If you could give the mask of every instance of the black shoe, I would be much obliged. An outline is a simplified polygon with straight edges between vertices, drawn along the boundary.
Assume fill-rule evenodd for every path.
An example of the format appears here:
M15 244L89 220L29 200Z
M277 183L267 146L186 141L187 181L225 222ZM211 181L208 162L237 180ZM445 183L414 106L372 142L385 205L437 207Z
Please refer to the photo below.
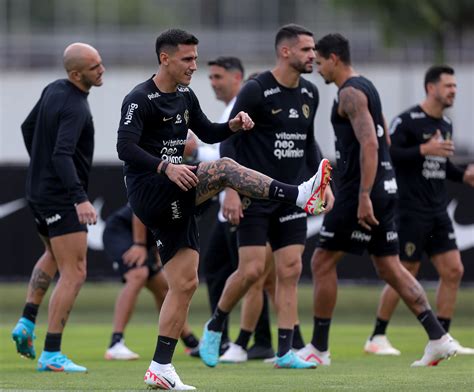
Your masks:
M256 359L265 359L272 358L276 355L275 354L274 350L270 347L257 345L254 345L248 349L248 358L249 360Z

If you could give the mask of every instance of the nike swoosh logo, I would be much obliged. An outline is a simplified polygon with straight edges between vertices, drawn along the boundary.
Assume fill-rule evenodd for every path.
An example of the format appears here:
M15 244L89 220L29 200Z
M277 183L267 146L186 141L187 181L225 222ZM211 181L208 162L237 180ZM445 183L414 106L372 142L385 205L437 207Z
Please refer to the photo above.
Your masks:
M168 345L170 345L170 342L167 342L160 340L161 343Z
M461 225L455 221L455 212L458 205L458 201L453 198L447 208L448 215L451 218L456 237L457 244L460 251L463 251L474 247L474 224Z
M176 383L168 379L167 377L163 376L162 376L164 380L166 380L169 384L172 387L170 388L174 388L176 385Z
M20 198L20 199L15 200L0 205L0 219L12 214L17 211L25 207L27 203L25 199L24 198Z
M280 113L282 111L281 107L280 109L272 109L272 111L271 111L273 115Z
M163 122L166 122L172 119L174 118L172 117L168 117L170 118L163 117Z

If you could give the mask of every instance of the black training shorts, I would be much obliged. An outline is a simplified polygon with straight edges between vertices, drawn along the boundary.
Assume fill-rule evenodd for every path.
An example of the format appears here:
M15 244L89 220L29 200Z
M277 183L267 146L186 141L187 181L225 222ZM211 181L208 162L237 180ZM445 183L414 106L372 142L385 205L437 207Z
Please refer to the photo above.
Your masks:
M245 197L241 200L245 207L243 216L238 227L238 246L265 246L266 242L270 242L273 252L286 246L298 244L304 245L306 240L307 222L307 213L298 207L288 204L279 202L262 200L251 199Z
M424 251L430 256L443 253L448 251L457 249L456 238L452 223L446 211L435 213L423 213L416 211L412 211L401 209L399 212L399 223L400 257L401 261L420 261Z
M60 209L40 207L29 202L29 206L33 214L36 224L38 233L44 237L50 238L78 232L87 232L87 225L80 223L74 205L66 209Z
M358 224L357 214L358 204L357 192L354 197L350 198L345 198L341 195L337 195L333 209L325 216L319 235L317 246L324 249L334 251L342 251L354 254L362 254L366 248L371 255L380 256L397 255L399 252L399 246L396 222L396 200L392 199L376 199L372 200L375 218L379 221L379 226L373 226L370 232Z

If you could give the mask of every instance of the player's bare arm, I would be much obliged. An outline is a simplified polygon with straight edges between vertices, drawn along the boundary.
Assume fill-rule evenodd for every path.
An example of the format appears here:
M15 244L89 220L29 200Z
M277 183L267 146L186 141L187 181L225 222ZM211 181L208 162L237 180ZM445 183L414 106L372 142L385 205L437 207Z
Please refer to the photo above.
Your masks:
M349 118L356 137L360 145L360 156L361 178L359 193L358 219L360 225L369 230L371 225L377 225L378 222L374 215L370 195L377 171L378 159L377 151L378 145L374 123L369 111L367 97L360 91L352 87L348 87L341 90L339 95L340 101L338 109L341 115Z

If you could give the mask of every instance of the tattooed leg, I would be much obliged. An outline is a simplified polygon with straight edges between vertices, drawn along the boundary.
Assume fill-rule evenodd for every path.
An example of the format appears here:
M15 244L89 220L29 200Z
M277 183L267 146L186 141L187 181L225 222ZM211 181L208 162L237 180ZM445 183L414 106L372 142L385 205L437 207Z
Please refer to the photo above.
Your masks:
M242 166L230 158L222 158L212 162L201 163L198 168L197 172L197 176L199 180L196 191L196 204L200 204L218 193L226 187L230 187L234 189L244 196L260 199L268 198L269 194L270 185L273 179L263 174L248 168Z

